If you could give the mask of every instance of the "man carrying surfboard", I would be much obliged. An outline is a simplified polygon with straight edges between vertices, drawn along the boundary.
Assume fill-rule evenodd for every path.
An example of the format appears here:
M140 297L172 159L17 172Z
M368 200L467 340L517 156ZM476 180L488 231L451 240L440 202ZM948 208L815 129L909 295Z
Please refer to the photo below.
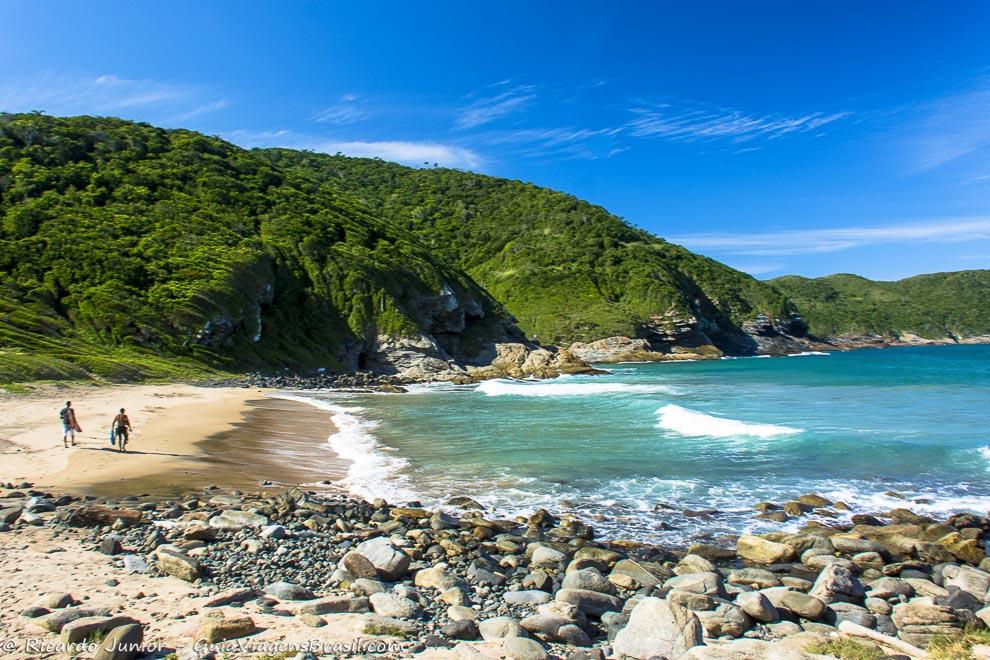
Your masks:
M71 401L66 401L65 407L59 412L63 427L63 444L68 449L70 440L72 446L76 446L75 439L76 432L82 433L82 429L79 425L74 410L71 406Z
M112 424L112 434L111 443L116 437L118 451L122 452L126 451L126 445L128 441L129 432L132 430L129 419L125 412L125 408L120 408L120 412L115 417Z

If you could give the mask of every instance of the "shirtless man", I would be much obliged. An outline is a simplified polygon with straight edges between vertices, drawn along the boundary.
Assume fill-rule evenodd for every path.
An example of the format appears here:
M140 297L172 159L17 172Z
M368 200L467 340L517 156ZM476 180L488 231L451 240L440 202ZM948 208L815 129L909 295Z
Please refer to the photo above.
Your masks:
M75 439L75 432L82 432L75 415L75 411L71 406L71 401L66 401L65 406L60 412L60 416L63 427L63 444L68 449L70 440L72 446L76 446Z
M117 442L118 447L118 451L122 452L126 451L126 446L128 439L128 434L132 429L124 408L121 408L119 414L114 417L113 424L113 432Z

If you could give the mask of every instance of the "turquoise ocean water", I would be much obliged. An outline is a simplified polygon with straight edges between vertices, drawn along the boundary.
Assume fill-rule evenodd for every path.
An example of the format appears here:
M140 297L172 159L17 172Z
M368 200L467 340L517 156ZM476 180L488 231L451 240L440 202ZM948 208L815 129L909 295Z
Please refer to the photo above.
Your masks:
M469 495L504 514L529 513L541 506L594 519L604 535L672 542L699 538L699 534L781 527L753 520L752 506L761 500L781 501L812 490L849 503L854 511L873 512L906 505L885 491L905 494L915 511L936 513L967 510L985 514L990 507L990 345L899 348L772 358L730 359L704 362L606 365L609 375L538 381L492 381L470 386L429 385L401 395L302 393L303 398L330 411L339 431L329 438L328 447L353 462L344 485L359 495L435 505L454 495ZM718 513L699 518L681 515L680 510L716 509Z

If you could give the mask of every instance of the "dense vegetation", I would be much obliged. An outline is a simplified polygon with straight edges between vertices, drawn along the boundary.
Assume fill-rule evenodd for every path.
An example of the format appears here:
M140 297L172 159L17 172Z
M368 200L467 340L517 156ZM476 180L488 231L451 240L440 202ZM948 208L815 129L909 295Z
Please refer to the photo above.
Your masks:
M979 270L922 275L892 282L872 281L855 275L841 274L814 279L792 276L774 279L770 282L798 306L814 334L825 337L845 333L874 333L884 335L911 333L927 338L964 337L990 334L990 270Z
M178 365L225 367L336 367L343 353L358 351L377 334L415 334L433 321L423 317L424 302L446 287L498 322L497 306L468 277L439 261L413 237L385 219L370 216L359 204L302 172L285 173L254 154L217 139L182 130L170 131L120 120L83 117L64 119L34 114L0 116L0 351L0 380L61 377L84 371L111 378L150 375L172 376ZM163 359L173 356L189 358L186 362Z
M906 330L927 336L987 332L987 273L961 273L880 284L843 275L816 281L785 277L770 285L635 228L601 208L561 193L520 182L446 169L413 169L385 162L278 149L248 151L207 135L106 118L58 118L36 114L0 115L0 381L91 376L120 379L187 377L243 369L350 369L374 366L377 337L428 337L457 359L468 359L493 341L520 336L514 322L539 342L564 344L616 335L667 336L688 324L727 351L745 345L742 325L761 314L781 320L799 308L817 332Z
M786 299L771 287L747 275L639 230L603 209L568 195L530 184L447 169L414 169L380 161L286 150L264 150L263 155L280 168L309 173L350 194L418 236L435 253L466 270L516 317L524 332L544 343L566 343L618 335L639 336L649 327L662 327L673 315L711 320L727 332L760 314L784 318L792 310Z

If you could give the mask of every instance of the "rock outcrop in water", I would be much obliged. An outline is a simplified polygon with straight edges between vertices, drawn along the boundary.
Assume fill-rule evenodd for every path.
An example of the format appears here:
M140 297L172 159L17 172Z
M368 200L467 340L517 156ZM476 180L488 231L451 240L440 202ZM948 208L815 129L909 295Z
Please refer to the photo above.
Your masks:
M3 627L17 635L35 627L76 640L96 631L108 638L144 639L189 657L195 637L212 642L281 640L291 646L315 639L327 642L353 634L399 643L394 652L428 657L621 658L828 658L829 641L858 640L882 651L917 656L937 636L955 636L965 646L964 630L980 630L990 623L990 564L983 539L990 531L988 518L964 513L939 522L904 509L853 516L850 523L808 521L799 531L740 536L734 548L699 543L683 550L623 540L597 541L594 529L580 520L540 510L530 516L502 519L477 508L432 510L291 489L283 493L250 495L208 489L173 499L127 497L98 503L34 491L26 484L0 490L0 563L17 562L18 539L48 532L62 544L81 544L73 563L95 556L118 568L111 593L92 596L85 609L73 607L74 595L53 593L29 607L21 589L12 598L22 613L0 612ZM131 595L127 583L133 573L192 583L187 596L169 604L179 619L151 621L138 613L143 595ZM811 493L795 499L797 516L841 512L841 505Z

